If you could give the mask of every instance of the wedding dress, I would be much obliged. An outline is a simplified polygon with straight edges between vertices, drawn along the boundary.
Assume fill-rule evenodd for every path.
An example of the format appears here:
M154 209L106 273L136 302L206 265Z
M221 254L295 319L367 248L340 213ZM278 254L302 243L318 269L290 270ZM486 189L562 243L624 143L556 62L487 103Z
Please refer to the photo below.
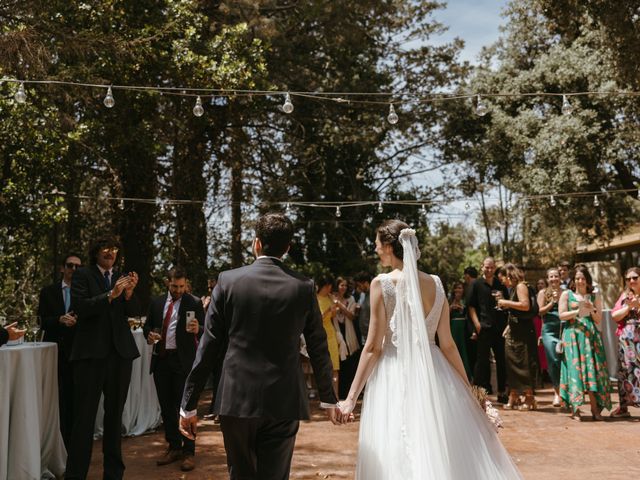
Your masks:
M379 276L388 323L383 348L383 352L366 385L360 424L359 447L356 475L357 480L428 480L519 479L521 476L478 402L436 345L435 336L446 295L439 278L433 275L436 286L435 302L430 312L424 317L416 264L419 253L414 230L406 229L401 232L400 239L404 249L404 268L400 279L396 285L388 274Z

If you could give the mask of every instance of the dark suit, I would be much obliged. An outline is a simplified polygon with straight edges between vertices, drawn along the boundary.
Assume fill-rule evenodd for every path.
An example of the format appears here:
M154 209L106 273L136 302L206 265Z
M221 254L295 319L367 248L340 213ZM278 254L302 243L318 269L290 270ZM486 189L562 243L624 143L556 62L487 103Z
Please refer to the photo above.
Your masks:
M204 312L201 300L195 296L185 293L181 298L177 318L175 334L176 349L159 352L159 343L155 345L150 367L150 371L154 376L154 381L160 405L165 432L165 437L171 450L181 450L185 453L193 455L195 451L195 442L181 435L178 426L179 409L185 382L195 359L199 336L202 334L204 322ZM152 298L144 328L145 338L154 327L162 330L164 319L164 309L167 299L167 294ZM199 324L199 335L186 332L186 311L194 311Z
M220 352L224 352L221 376L217 391L214 412L220 416L231 479L257 478L284 479L288 478L299 419L309 419L309 408L299 352L300 334L304 333L321 400L328 403L336 403L332 385L332 367L313 282L288 268L276 259L264 257L256 260L252 265L222 273L214 290L205 321L205 329L193 368L187 380L181 408L188 412L196 409L198 398Z
M61 282L57 282L42 289L39 298L38 313L41 323L41 327L44 331L44 341L58 343L58 376L59 398L60 428L67 450L70 446L69 443L73 422L73 364L69 361L75 333L75 326L69 327L59 322L59 318L66 313L65 308L63 291Z
M7 343L9 338L9 336L8 331L4 328L0 326L0 346L1 346Z
M104 279L96 265L75 270L72 280L71 308L78 316L76 331L70 358L74 365L74 381L75 387L74 404L76 409L65 479L86 479L91 457L94 425L100 397L104 392L104 430L103 443L104 465L104 479L121 479L124 471L121 452L121 434L122 414L130 383L132 359L139 357L139 353L126 318L141 314L135 295L127 301L124 292L110 303L108 299L109 290L114 286L120 274L114 270L111 279L111 286L107 288Z

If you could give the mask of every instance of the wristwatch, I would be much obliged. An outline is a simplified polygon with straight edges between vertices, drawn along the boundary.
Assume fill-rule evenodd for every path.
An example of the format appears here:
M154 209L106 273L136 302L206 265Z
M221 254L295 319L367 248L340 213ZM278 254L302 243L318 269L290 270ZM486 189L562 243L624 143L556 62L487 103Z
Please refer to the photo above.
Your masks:
M113 289L112 289L108 292L107 299L110 301L114 300L113 299L112 295Z

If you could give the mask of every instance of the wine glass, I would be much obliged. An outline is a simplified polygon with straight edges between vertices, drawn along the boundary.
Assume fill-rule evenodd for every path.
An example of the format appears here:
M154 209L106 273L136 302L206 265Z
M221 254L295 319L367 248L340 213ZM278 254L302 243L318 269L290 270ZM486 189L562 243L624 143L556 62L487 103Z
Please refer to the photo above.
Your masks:
M494 298L496 302L496 304L495 309L500 311L503 309L497 305L497 301L503 298L503 296L502 291L498 290L493 290L492 289L491 294Z
M39 345L38 336L40 332L40 328L39 324L35 323L36 324L31 324L29 327L29 331L32 337L32 340L37 347Z
M159 336L155 338L154 337L153 343L156 344L158 343L161 338L161 336L160 336L162 332L161 328L154 328L153 327L152 332L158 334Z

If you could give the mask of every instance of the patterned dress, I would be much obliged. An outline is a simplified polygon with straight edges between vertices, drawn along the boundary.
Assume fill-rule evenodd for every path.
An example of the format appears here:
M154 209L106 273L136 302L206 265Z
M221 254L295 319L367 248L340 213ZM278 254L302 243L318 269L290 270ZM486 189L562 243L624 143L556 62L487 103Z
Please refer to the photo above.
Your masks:
M640 316L637 309L632 309L629 314L618 322L617 334L619 339L619 365L617 377L618 381L618 390L621 407L634 406L640 406ZM623 308L627 300L627 296L624 292L614 307L613 311Z
M600 333L591 316L573 318L572 320L565 322L562 335L564 347L564 356L561 367L560 384L560 395L563 401L574 411L585 402L585 392L590 391L594 393L599 408L611 409L610 385L606 362L605 351ZM568 302L570 311L576 309L579 301L572 290L568 292ZM589 296L592 302L593 297Z

